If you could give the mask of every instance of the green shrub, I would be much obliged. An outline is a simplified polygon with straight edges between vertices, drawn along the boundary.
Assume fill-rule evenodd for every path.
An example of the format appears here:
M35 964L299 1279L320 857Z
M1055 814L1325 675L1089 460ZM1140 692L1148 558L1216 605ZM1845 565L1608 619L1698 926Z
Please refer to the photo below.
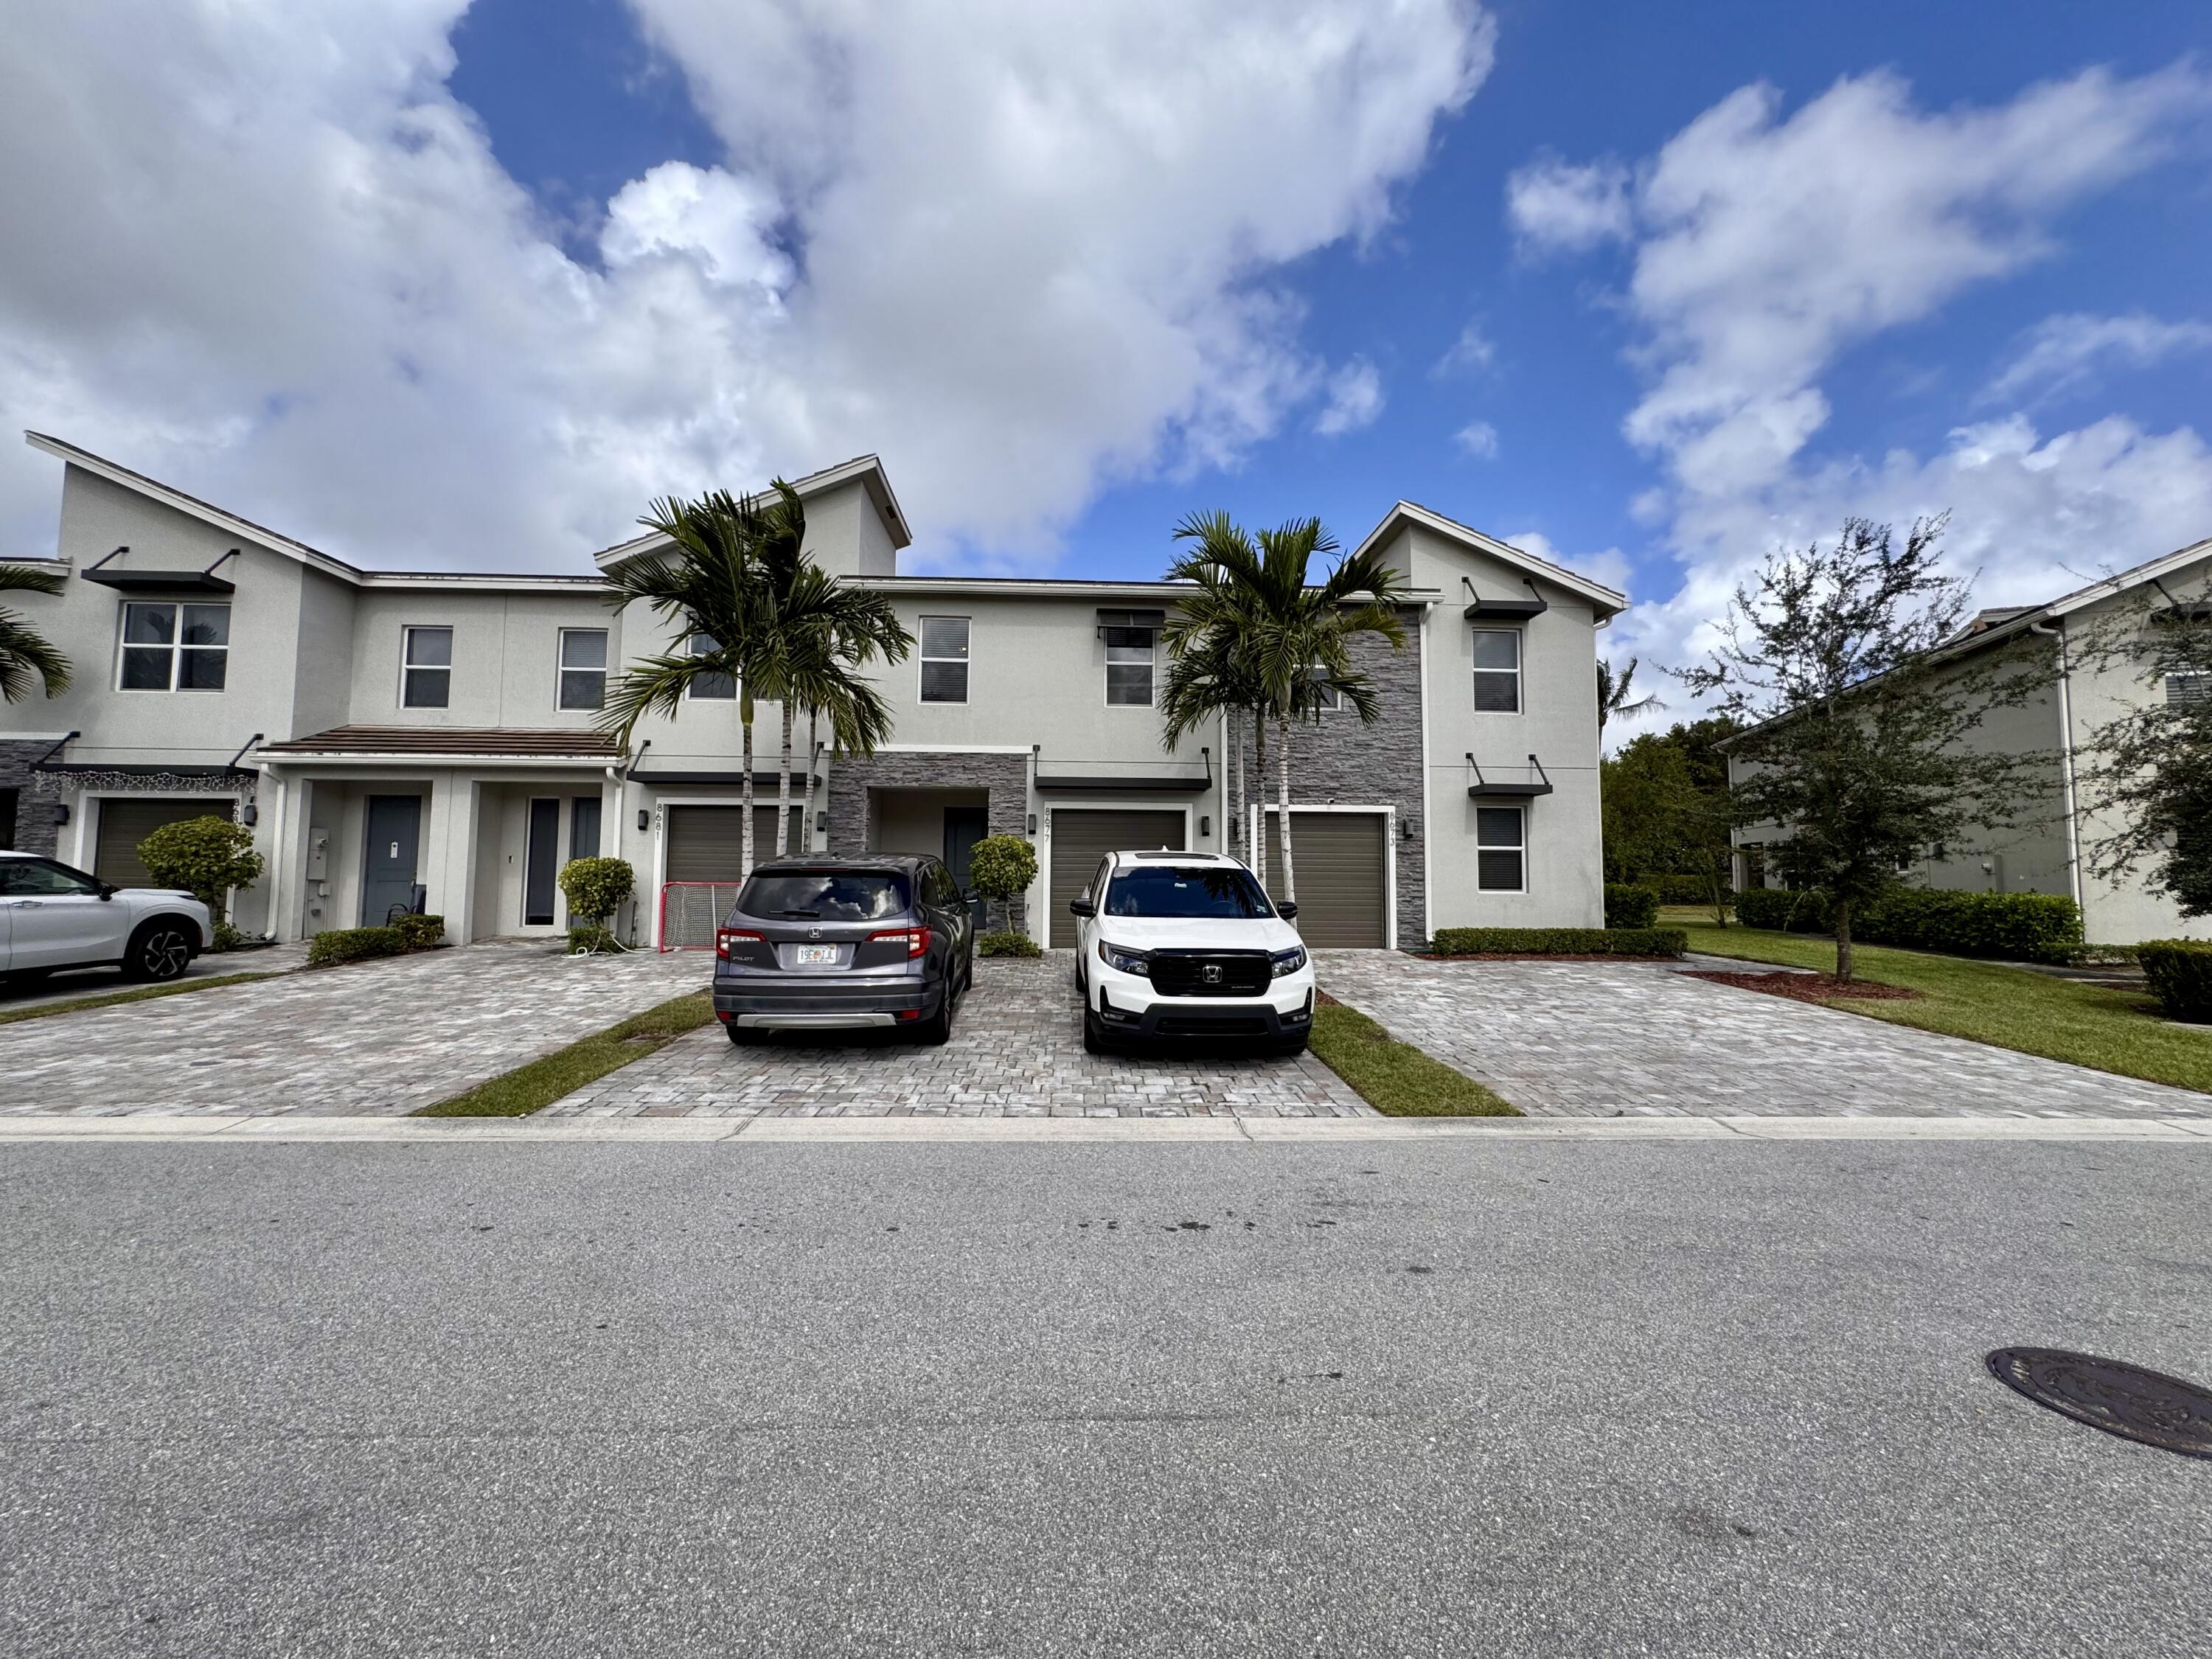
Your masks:
M404 935L396 926L331 930L315 935L310 942L308 962L309 967L325 967L357 961L404 953L407 948Z
M976 946L977 955L987 957L1035 957L1042 955L1042 946L1026 934L1011 930L1000 930L979 935Z
M389 926L401 936L404 948L411 952L435 948L442 941L446 929L443 915L410 914L393 918Z
M1000 835L984 837L974 843L970 850L969 882L975 893L1008 908L1014 931L1026 933L1024 897L1037 877L1039 866L1035 847L1021 836Z
M1683 930L1651 927L1629 929L1475 927L1437 929L1431 940L1432 951L1440 955L1571 955L1656 957L1680 956L1686 949L1687 939Z
M2195 1022L2212 1022L2212 942L2178 939L2145 941L2134 948L2149 988L2172 1018Z
M1645 877L1643 884L1656 888L1662 905L1711 904L1713 897L1711 887L1707 878L1700 875L1671 873ZM1720 891L1723 904L1733 902L1735 896L1732 887L1724 883Z
M568 930L568 954L573 956L601 953L621 953L627 949L608 928L596 925L571 926Z
M1961 956L2036 962L2065 962L2081 950L2081 923L2078 908L2069 897L2037 893L2002 894L1900 886L1860 905L1853 913L1852 934L1856 941ZM1736 919L1747 927L1808 933L1832 933L1832 909L1825 894L1751 890L1737 896Z
M603 926L635 892L635 873L629 861L612 856L571 860L556 875L573 921L582 924Z
M219 917L213 921L213 950L219 952L239 949L248 942L248 936L228 921Z
M1736 895L1735 908L1738 922L1748 927L1808 933L1826 932L1829 927L1828 904L1824 896L1814 892L1801 892L1780 889L1759 888L1744 890Z
M212 920L222 917L224 896L229 890L250 886L263 872L263 857L252 848L253 832L227 817L210 814L163 825L145 836L138 845L137 854L155 887L187 890L208 907Z
M1607 883L1603 889L1604 923L1607 929L1647 928L1656 925L1661 897L1658 890L1650 885Z

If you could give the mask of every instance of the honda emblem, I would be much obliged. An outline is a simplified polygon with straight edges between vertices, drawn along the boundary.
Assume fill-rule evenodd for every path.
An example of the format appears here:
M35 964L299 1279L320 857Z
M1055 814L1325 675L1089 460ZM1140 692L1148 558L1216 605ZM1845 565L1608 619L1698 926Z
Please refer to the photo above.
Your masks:
M1201 981L1209 984L1218 984L1223 981L1223 970L1220 966L1214 964L1206 964L1201 969Z
M823 936L823 929L817 926L809 929L809 939L814 940L820 940Z

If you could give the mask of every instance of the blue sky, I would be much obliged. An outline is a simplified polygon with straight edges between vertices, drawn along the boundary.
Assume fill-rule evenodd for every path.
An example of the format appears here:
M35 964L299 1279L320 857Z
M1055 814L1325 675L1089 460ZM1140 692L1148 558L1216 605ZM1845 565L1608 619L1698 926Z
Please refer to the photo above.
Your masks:
M1632 592L1616 648L1680 661L1747 562L1853 510L1895 518L1950 507L1954 550L1993 600L2022 599L2212 533L2212 463L2200 434L2212 374L2212 33L2201 4L1578 5L1418 0L1388 15L1352 0L1133 0L1112 18L983 0L865 7L849 0L361 0L315 21L248 5L216 18L116 0L0 44L0 98L57 161L53 179L0 186L11 222L54 224L58 248L0 257L0 401L15 425L45 427L371 564L562 566L622 534L643 496L881 452L917 524L911 568L1152 576L1183 512L1220 505L1253 522L1316 513L1350 544L1401 495L1535 546ZM52 534L51 465L0 459L0 526L19 540ZM134 46L167 65L166 82L111 131Z

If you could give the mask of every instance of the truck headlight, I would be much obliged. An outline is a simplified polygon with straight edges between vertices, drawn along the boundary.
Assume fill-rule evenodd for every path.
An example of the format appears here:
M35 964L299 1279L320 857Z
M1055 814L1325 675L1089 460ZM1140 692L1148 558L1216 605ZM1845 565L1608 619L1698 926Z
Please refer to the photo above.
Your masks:
M1097 952L1102 961L1117 972L1137 976L1149 976L1149 960L1146 953L1126 950L1101 940L1097 946Z
M1308 959L1306 951L1302 947L1293 947L1287 950L1272 953L1271 959L1273 977L1279 978L1292 974L1305 965Z

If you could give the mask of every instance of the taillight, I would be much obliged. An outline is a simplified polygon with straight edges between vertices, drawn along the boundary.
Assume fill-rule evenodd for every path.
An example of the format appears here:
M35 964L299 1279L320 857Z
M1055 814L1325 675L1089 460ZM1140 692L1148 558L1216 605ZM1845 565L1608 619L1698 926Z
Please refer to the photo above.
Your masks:
M903 943L907 957L910 960L925 955L929 948L931 935L928 927L881 931L868 936L868 943Z
M750 943L765 944L764 935L756 931L720 927L715 931L715 954L719 959L731 960L731 946L734 944Z

